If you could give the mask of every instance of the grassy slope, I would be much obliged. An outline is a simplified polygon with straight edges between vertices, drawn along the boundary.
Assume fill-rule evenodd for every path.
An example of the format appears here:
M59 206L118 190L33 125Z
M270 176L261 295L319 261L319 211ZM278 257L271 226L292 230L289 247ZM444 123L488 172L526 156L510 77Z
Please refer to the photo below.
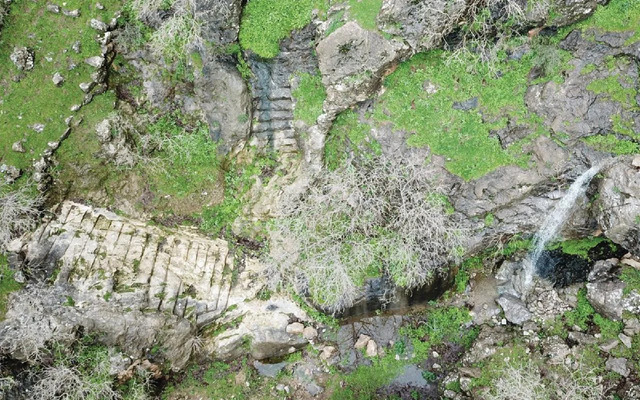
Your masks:
M121 0L110 0L102 1L105 11L97 10L94 3L80 0L68 0L65 9L80 9L81 16L75 19L46 11L46 0L34 1L20 0L13 3L4 29L0 35L0 120L0 161L25 169L46 147L48 141L57 140L65 129L64 119L73 114L70 107L81 102L84 95L78 85L83 82L89 82L93 68L83 62L85 58L101 54L95 38L97 32L89 27L89 20L94 17L108 22L121 5ZM13 80L19 71L8 59L15 46L27 46L35 50L35 68L31 71L27 71L18 83ZM26 139L24 154L12 152L11 145L20 139ZM51 79L57 71L66 79L62 87L55 87ZM81 42L82 54L76 54L71 48L76 39ZM46 125L42 133L37 133L28 127L37 123ZM78 65L69 72L70 64Z

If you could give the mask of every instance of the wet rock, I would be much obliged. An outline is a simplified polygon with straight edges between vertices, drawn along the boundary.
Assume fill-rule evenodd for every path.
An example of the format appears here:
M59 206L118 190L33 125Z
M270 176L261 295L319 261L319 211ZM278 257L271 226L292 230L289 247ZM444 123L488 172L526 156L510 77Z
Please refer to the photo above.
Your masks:
M61 86L63 84L64 80L64 79L60 73L58 72L56 72L53 77L52 79L53 83L57 86Z
M608 370L619 374L624 377L629 377L630 371L627 365L627 359L623 358L610 358L606 361L605 368Z
M196 3L195 18L202 24L201 29L203 38L218 45L223 46L234 42L237 40L240 24L240 17L242 10L242 0L198 0Z
M497 303L501 306L505 314L505 318L510 322L517 325L521 325L525 322L531 319L532 315L525 305L521 300L514 296L509 294L504 294L497 298Z
M640 175L629 159L624 159L604 171L605 176L600 183L599 188L600 195L596 203L597 219L606 236L635 255L640 255L640 224L636 221L640 211Z
M25 47L15 47L13 51L10 56L10 59L19 71L28 71L33 69L34 65L34 58L35 54L33 50L29 48Z
M611 270L617 266L620 260L614 258L613 259L603 260L597 261L594 265L591 272L589 274L587 279L589 282L600 281L608 279L612 277Z
M25 153L25 151L24 144L22 140L15 142L12 145L12 150L15 152L21 153Z
M286 327L286 331L288 334L295 335L302 335L304 331L304 327L305 328L303 324L298 322L297 322L290 324Z
M589 301L598 312L611 319L622 320L622 316L625 311L634 314L640 313L640 294L634 291L626 295L624 293L625 283L619 280L614 280L610 281L591 283L587 284L587 297Z
M287 362L283 362L274 364L266 364L256 360L253 365L256 369L260 375L272 378L275 378L279 372L287 366Z
M88 58L84 60L86 64L87 64L95 68L102 68L102 65L103 67L105 61L103 57L99 56L94 56Z

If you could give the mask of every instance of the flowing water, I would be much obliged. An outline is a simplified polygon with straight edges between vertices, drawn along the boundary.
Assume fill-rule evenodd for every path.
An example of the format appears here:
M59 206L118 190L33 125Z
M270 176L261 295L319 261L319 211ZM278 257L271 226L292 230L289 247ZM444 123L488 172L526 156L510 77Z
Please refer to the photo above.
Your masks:
M530 287L534 276L538 270L540 259L548 243L557 235L564 224L571 215L575 204L578 198L585 193L591 180L603 167L603 163L598 163L580 175L570 187L565 195L556 206L544 221L541 227L534 238L533 243L534 248L524 265L524 276L523 283L526 290Z

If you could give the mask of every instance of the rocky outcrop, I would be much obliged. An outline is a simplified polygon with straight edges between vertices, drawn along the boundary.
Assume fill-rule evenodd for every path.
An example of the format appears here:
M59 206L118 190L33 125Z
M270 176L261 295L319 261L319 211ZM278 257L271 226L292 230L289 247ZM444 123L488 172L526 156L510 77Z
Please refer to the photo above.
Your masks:
M625 293L626 284L619 280L611 280L609 281L590 283L586 285L587 289L587 296L590 302L598 312L610 319L618 320L622 320L624 313L627 312L634 314L640 314L640 293L633 291L629 293Z
M237 41L240 24L240 18L242 10L242 0L196 0L196 7L195 18L202 23L201 30L203 39L207 41L215 43L222 46L230 44Z
M146 225L140 222L120 217L110 212L66 201L60 206L58 215L38 228L26 241L12 246L11 264L29 278L27 287L12 298L6 320L0 326L3 333L2 350L24 360L47 343L68 341L77 332L96 333L105 344L120 346L135 357L142 357L149 347L162 346L164 359L175 369L181 369L190 358L193 348L206 348L210 355L222 357L237 353L244 343L251 343L250 348L256 358L270 357L307 343L307 339L287 334L285 330L291 314L303 320L306 316L296 305L287 300L269 302L251 301L261 287L258 277L263 269L256 259L236 259L225 241L207 239L188 230L168 230ZM196 334L211 325L227 328L228 319L246 318L244 325L231 324L235 331L200 340ZM30 332L41 332L38 341L28 350L20 350L22 337Z
M598 222L608 238L622 246L629 251L636 255L640 255L640 155L633 159L629 158L624 159L610 167L604 172L605 176L600 183L599 188L600 195L596 204Z

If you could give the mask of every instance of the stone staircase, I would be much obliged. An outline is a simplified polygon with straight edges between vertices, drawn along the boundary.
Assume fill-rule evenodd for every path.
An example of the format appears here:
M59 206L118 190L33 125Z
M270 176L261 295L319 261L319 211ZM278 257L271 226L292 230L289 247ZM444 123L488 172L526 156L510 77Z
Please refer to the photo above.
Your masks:
M220 239L211 240L187 229L171 230L147 225L141 222L121 217L107 210L97 209L73 202L66 202L61 205L57 216L37 230L26 247L26 256L23 263L27 270L43 270L54 271L55 285L71 285L84 296L100 297L105 301L113 302L124 309L134 309L142 311L161 311L190 320L201 328L216 319L230 307L255 296L259 288L253 283L260 267L257 260L245 260L242 270L236 266L227 242Z

